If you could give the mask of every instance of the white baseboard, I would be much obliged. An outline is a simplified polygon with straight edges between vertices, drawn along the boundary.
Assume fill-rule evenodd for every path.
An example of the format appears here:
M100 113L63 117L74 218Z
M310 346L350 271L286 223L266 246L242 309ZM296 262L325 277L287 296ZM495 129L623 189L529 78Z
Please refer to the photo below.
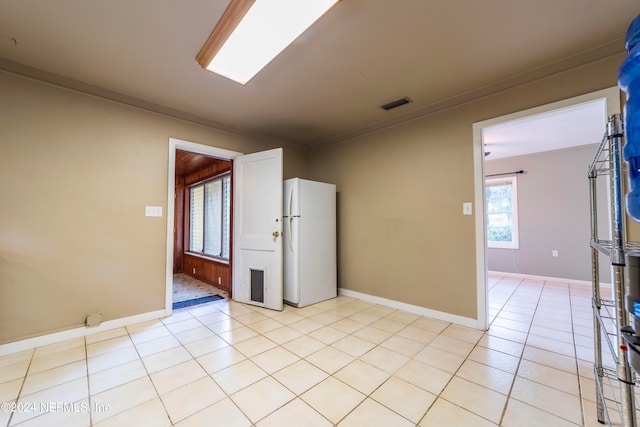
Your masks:
M541 276L526 274L505 272L495 271L488 271L488 274L501 275L501 276L517 278L526 279L547 281L560 282L577 285L591 287L593 282L588 281L572 279L560 278L545 276ZM611 283L605 283L601 282L599 286L606 288L611 288Z
M425 316L463 326L476 329L480 329L478 320L470 318L455 315L414 305L393 300L353 291L343 288L339 288L338 293L342 295L385 306Z
M8 343L0 345L0 356L14 353L39 347L64 341L70 339L81 337L133 324L166 317L165 309L149 312L127 317L106 321L97 326L91 327L84 326L67 330Z

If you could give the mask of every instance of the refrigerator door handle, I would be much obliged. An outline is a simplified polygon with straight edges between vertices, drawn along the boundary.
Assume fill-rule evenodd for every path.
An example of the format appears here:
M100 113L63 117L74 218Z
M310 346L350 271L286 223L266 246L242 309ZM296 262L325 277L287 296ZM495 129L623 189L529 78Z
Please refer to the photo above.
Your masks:
M291 252L293 252L294 248L293 246L292 231L292 225L293 217L290 216L288 219L288 238Z
M286 215L289 217L291 217L292 213L292 207L293 189L293 184L290 189L289 196L288 211Z
M293 219L292 214L292 203L294 186L292 185L290 189L289 195L288 206L288 213L287 211L286 215L288 218L288 239L291 252L293 252L294 248L293 249L292 228L292 223Z

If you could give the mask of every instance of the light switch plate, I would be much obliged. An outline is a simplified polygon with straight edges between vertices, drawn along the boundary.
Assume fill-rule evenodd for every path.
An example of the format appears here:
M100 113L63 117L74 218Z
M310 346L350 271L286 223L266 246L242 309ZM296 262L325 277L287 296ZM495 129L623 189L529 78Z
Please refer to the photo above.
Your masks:
M158 206L146 206L145 209L145 216L150 217L162 217L162 207Z
M470 202L464 202L463 205L463 215L472 215L472 203Z

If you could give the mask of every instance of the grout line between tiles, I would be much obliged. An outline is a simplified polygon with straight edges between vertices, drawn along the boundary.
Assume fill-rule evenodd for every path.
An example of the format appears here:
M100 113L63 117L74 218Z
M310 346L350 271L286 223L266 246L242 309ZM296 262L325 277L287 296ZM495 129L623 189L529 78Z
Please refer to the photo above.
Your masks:
M580 405L580 413L581 417L582 425L586 425L585 412L584 402L582 388L582 381L580 381L580 372L578 364L578 355L576 347L575 337L574 318L574 313L572 293L572 286L570 285L568 286L569 294L569 302L571 317L571 330L573 343L574 347L575 361L575 365L577 377L577 381Z
M516 381L524 353L527 343L530 329L531 330L537 309L539 305L541 296L544 288L544 284L543 284L538 294L538 298L532 319L527 332L527 336L523 344L523 348L519 358L509 390L507 396L506 402L503 408L498 425L502 425L511 397L512 391ZM516 288L505 304L509 301L520 287L525 279L521 279Z
M28 366L22 379L22 382L20 387L18 393L15 398L15 402L18 403L21 397L28 374L34 359L36 349L34 348L32 351ZM14 416L16 412L12 411L7 421L7 427L10 426Z
M93 427L93 407L91 389L89 371L89 358L88 353L86 335L84 338L83 336L85 355L85 366L86 372L87 394L87 398L89 406L89 425Z

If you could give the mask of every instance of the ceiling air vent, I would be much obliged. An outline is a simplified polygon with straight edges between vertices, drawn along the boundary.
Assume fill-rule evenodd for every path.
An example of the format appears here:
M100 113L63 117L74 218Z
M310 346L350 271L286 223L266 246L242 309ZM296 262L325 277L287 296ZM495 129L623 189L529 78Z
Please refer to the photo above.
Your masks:
M413 101L407 97L403 97L403 98L393 101L381 106L384 110L390 110L409 103Z

